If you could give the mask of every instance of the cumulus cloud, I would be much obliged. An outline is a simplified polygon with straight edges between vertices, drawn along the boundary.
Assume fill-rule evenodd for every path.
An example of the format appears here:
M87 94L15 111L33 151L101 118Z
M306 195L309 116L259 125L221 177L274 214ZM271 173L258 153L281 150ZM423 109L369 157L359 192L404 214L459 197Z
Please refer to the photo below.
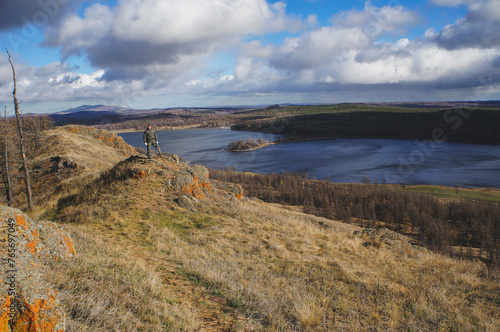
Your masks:
M415 24L420 21L420 16L416 13L408 10L402 6L393 6L376 7L367 2L363 10L353 10L340 13L332 18L334 25L351 28L360 28L366 32L369 36L376 37L384 33L393 34L398 34L405 30L404 28Z
M212 53L219 48L239 41L242 36L251 35L259 35L269 32L286 29L297 23L286 15L284 3L278 2L271 6L264 0L220 0L212 1L190 0L181 1L171 0L126 0L119 2L117 7L112 9L100 4L91 5L81 17L73 15L65 19L59 26L48 31L46 37L48 47L62 47L63 56L82 55L87 56L93 66L108 70L104 78L108 80L129 78L136 79L147 76L144 66L174 64L182 62L182 58L194 59L193 55L198 55L198 60Z
M288 38L277 50L271 62L272 66L281 69L297 70L301 69L312 68L326 64L337 58L352 52L357 52L365 50L373 46L378 37L388 34L395 35L409 25L417 23L419 19L418 15L406 10L402 6L392 7L386 6L381 8L373 7L368 3L363 11L353 10L334 16L332 26L324 27L307 33L297 38ZM368 56L368 50L364 56Z
M483 85L479 77L499 72L498 63L500 52L497 48L482 49L478 48L447 48L426 39L419 39L411 41L407 38L401 38L395 42L380 42L379 37L396 32L409 22L418 23L418 16L400 7L374 8L368 3L364 11L350 11L336 16L331 26L304 33L297 37L287 39L281 44L273 47L254 42L241 52L235 71L235 80L249 91L265 90L270 91L320 92L353 90L354 91L383 91L382 87L387 88L385 95L390 95L396 85L409 89L435 94L437 90L474 88ZM485 17L481 12L480 7L471 6L472 10L467 17L471 20L476 17L479 21ZM367 28L375 23L378 28L374 29Z
M104 72L100 71L90 74L81 74L73 72L71 68L66 64L60 63L53 63L37 68L21 63L15 61L15 65L18 91L18 98L22 101L37 102L48 101L59 101L70 100L75 98L90 98L98 96L106 89L101 79L100 79ZM0 73L6 73L8 79L0 80L1 102L11 103L9 97L9 91L12 92L12 74L10 65L3 62L0 56Z
M430 38L446 49L468 48L470 47L485 48L500 47L500 34L497 32L500 31L500 1L496 0L490 0L488 1L474 2L468 6L468 13L465 17L460 19L456 22L443 28L439 33Z

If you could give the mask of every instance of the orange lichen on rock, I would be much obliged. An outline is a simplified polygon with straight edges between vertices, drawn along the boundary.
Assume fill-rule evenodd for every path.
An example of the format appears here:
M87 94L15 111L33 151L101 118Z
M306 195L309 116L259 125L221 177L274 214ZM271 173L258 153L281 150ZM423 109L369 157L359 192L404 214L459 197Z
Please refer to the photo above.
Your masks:
M235 194L235 196L237 199L241 199L243 196L243 190L241 190L241 192L237 194Z
M204 189L211 191L210 183L208 182L204 182L199 179L198 176L194 176L193 181L193 182L182 188L183 193L189 194L196 198L204 199L205 197L205 193Z
M206 198L206 195L212 191L210 183L208 179L209 177L209 172L205 167L196 165L191 167L181 170L174 175L173 179L168 182L172 186L180 191L182 195L191 196L195 198L202 199Z
M28 225L25 218L24 218L22 214L16 214L15 217L17 225L21 225L24 229L27 229L28 227Z
M39 241L33 240L35 241L31 241L26 244L26 246L30 251L33 255L36 251L36 247L38 243L37 242Z
M3 283L5 287L0 287L0 331L38 332L45 331L65 331L65 326L64 312L60 306L55 292L50 289L43 277L43 273L49 260L72 256L75 252L73 242L53 223L49 221L34 221L20 211L9 207L0 206L0 252L9 253L8 258L4 264L0 264L0 274L4 276Z
M143 170L138 170L135 174L135 178L139 179L142 178L146 177L147 176L147 172Z
M68 248L70 256L75 254L74 245L73 241L67 236L63 235L63 237L62 235L63 241L60 243L66 246Z
M62 318L56 307L56 298L54 294L50 294L46 300L42 299L34 299L32 303L23 300L22 310L14 322L13 327L15 331L39 332L46 331L63 331L60 323Z
M9 311L11 304L11 299L10 297L6 297L4 302L0 307L0 332L9 331L11 331L9 324Z

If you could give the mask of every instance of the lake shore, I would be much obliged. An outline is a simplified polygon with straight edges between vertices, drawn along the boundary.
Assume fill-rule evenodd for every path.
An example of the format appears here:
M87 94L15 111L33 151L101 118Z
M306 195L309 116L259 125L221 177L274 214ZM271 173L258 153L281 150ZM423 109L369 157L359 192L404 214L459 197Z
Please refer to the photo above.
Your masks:
M152 128L156 131L166 131L175 130L196 129L203 129L198 125L188 125L184 126L168 126L157 128ZM146 129L142 130L138 130L131 128L127 129L115 130L111 130L109 131L116 134L127 133L142 132ZM208 129L209 128L202 128L204 129ZM214 128L217 129L221 129L219 128Z
M433 146L433 153L424 154L425 158L419 165L410 163L409 157L414 158L416 152L421 151L423 145L411 140L371 139L347 139L343 137L315 138L304 138L283 141L291 144L277 145L284 142L274 142L274 136L260 133L231 130L166 130L158 133L161 149L178 155L193 163L201 163L209 167L221 167L234 166L238 169L265 173L287 171L306 172L318 178L330 177L337 182L359 182L366 177L373 181L393 183L446 185L452 188L456 185L467 188L499 188L498 171L500 147L477 145L473 146L461 144L444 142ZM257 146L253 153L234 153L227 151L229 142L251 139L257 143L260 138L274 144ZM142 132L122 133L126 142L135 146L143 147ZM265 149L269 145L276 145Z

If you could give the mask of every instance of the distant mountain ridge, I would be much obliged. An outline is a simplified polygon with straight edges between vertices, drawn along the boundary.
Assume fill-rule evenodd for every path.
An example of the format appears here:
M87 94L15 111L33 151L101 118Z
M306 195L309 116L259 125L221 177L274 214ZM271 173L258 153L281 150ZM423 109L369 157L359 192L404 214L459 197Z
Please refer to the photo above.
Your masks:
M93 125L105 125L133 120L147 120L151 117L156 118L160 117L183 116L187 116L195 114L211 113L212 114L228 114L250 109L247 107L217 107L195 108L165 108L137 109L119 106L93 105L84 105L73 108L54 113L48 114L54 121L55 125L59 126L71 124L95 126Z
M58 112L50 114L53 115L64 115L76 113L81 112L121 112L133 110L133 109L125 107L119 106L94 105L81 105L81 106L65 110Z

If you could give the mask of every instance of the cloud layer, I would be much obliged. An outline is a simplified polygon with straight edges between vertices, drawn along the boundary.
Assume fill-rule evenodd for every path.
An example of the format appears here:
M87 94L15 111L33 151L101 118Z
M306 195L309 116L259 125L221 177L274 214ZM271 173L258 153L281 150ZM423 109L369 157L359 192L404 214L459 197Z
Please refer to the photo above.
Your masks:
M19 68L19 76L24 78L19 84L25 99L35 102L66 100L98 100L109 103L131 104L137 108L145 99L165 102L162 96L179 96L216 104L222 101L235 104L270 102L322 102L463 99L500 99L500 0L433 0L434 4L442 6L467 6L467 15L437 31L431 28L420 38L407 38L408 32L423 21L423 14L400 6L376 7L367 2L364 9L333 13L329 25L319 26L312 17L300 18L290 15L283 2L271 4L263 0L184 0L121 0L114 8L99 2L92 3L80 14L67 11L45 29L45 47L61 49L62 62L35 68L23 64ZM77 73L64 61L73 56L80 56L89 62L96 72L84 74ZM10 88L9 65L0 58L0 101ZM210 62L223 51L235 55L234 67L228 68L226 64ZM285 33L289 36L271 43L264 37ZM4 26L14 26L18 20L3 22ZM38 10L31 5L29 13ZM6 2L11 6L16 2Z
M49 47L61 47L63 57L84 54L94 67L106 69L105 80L125 79L141 79L148 75L150 65L177 65L190 60L202 59L222 48L238 42L242 37L250 35L260 35L274 31L287 30L295 22L285 14L285 7L281 2L270 6L265 0L218 0L214 1L186 0L181 2L174 0L125 0L120 2L118 7L112 9L100 4L94 4L86 10L82 17L75 15L66 18L59 26L51 28L48 32L46 42Z

